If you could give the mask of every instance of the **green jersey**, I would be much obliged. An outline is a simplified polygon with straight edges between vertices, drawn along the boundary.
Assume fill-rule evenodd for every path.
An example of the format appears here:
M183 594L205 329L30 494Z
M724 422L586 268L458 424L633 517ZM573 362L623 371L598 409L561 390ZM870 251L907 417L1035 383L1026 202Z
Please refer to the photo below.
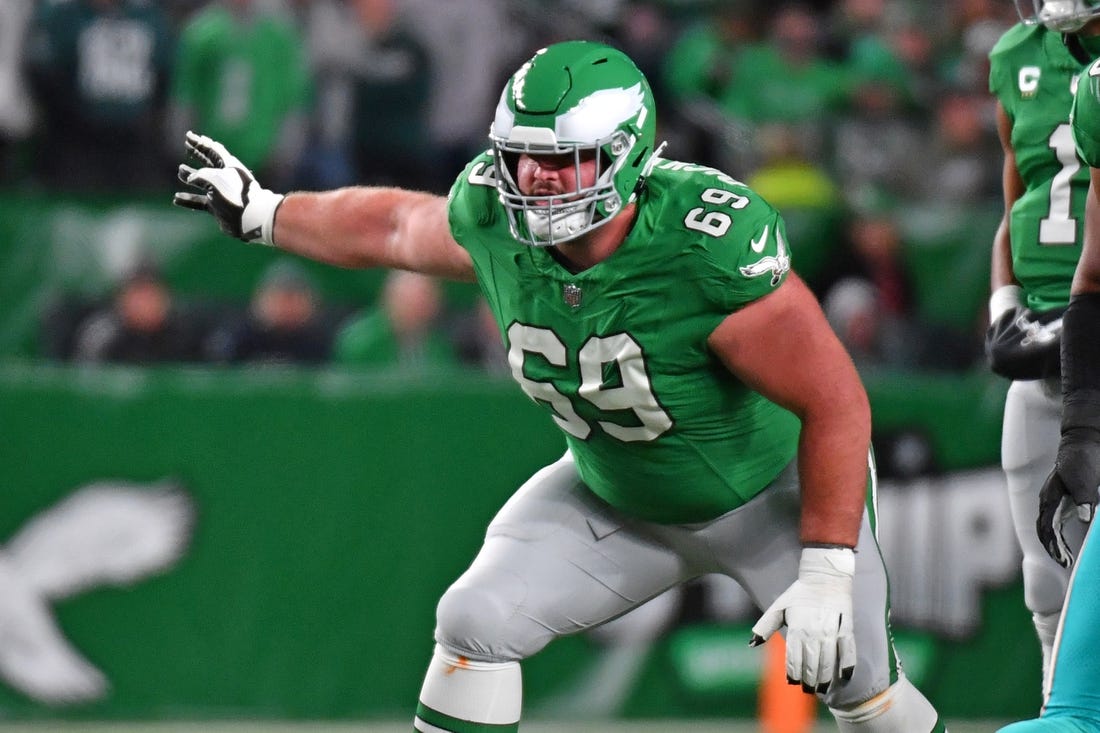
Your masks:
M162 8L155 3L127 0L107 9L86 1L40 3L27 54L28 67L40 86L38 92L59 127L80 123L128 136L133 128L148 124L159 112L163 88L171 74L173 43L171 28Z
M759 395L733 376L707 347L707 338L726 316L778 287L791 267L782 219L771 206L743 184L710 168L671 161L659 162L641 193L634 226L621 246L606 260L582 272L571 274L546 249L520 244L510 234L508 219L498 199L491 156L485 153L470 164L452 188L449 203L450 226L455 239L470 253L480 284L504 337L514 378L531 398L547 408L563 432L583 480L594 493L622 511L653 521L677 523L709 520L745 503L768 485L795 456L800 423L795 416Z
M1088 71L1081 76L1074 99L1071 117L1072 130L1075 139L1077 152L1086 165L1093 167L1100 167L1100 58L1088 67Z
M1028 307L1040 312L1068 304L1070 283L1081 249L1089 174L1076 155L1070 121L1073 91L1083 66L1072 56L1059 35L1040 25L1017 25L1005 33L990 53L990 88L1011 120L1011 143L1025 191L1011 208L1009 222L1014 274L1026 293Z
M284 121L291 114L304 112L308 100L310 81L301 38L293 25L274 14L261 13L247 21L240 21L225 7L211 5L193 16L181 33L173 91L174 100L195 112L197 128L227 146L248 166L255 169L268 163Z

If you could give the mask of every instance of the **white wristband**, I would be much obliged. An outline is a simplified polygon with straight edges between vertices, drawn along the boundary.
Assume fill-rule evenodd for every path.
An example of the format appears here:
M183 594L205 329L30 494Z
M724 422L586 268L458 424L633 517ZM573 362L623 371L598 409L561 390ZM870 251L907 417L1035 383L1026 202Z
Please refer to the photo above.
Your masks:
M828 548L814 547L804 547L801 553L799 567L799 578L803 580L816 576L826 576L851 580L855 571L855 554L853 549L845 547L832 547Z
M1007 312L1023 305L1023 291L1019 285L1009 284L998 287L992 292L989 301L990 322L994 322Z
M274 246L273 232L275 215L279 206L286 197L282 194L277 194L254 183L249 191L249 202L242 215L242 230L248 232L259 228L259 238L250 240L255 243L259 243L269 246Z

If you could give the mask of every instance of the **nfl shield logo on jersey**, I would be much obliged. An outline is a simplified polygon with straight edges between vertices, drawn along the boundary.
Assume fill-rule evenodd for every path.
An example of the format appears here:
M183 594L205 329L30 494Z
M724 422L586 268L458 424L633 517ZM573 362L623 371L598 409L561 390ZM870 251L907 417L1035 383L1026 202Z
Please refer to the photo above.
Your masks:
M563 301L572 308L577 308L581 305L582 297L582 292L581 288L574 284L570 283L566 283L563 287Z

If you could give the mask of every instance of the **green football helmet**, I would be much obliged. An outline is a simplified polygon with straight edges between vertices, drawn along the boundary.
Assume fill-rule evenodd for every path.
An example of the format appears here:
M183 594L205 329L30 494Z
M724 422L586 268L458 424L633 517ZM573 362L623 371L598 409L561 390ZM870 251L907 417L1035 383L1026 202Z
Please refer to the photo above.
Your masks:
M1094 18L1100 17L1100 0L1014 0L1021 19L1025 24L1036 24L1041 23L1050 29L1062 33L1073 33L1080 30L1084 25Z
M549 246L574 239L604 224L635 197L660 151L655 149L656 120L653 96L645 76L625 54L605 44L572 40L538 50L507 82L497 107L490 132L499 198L507 212L512 234L518 241L534 246ZM537 155L572 155L578 171L575 193L563 200L523 194L518 187L517 162L522 153ZM579 164L594 155L597 167L595 185L581 186Z

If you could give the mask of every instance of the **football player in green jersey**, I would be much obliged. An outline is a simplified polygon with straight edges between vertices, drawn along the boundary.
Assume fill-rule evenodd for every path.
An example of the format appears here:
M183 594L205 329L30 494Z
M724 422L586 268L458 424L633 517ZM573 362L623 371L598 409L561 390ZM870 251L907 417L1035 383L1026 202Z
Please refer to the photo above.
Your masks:
M1044 680L1047 675L1070 572L1049 558L1035 534L1035 515L1041 486L1055 459L1062 402L1058 387L1058 337L1084 229L1088 171L1076 155L1068 114L1079 74L1100 46L1086 29L1095 14L1088 3L1073 1L1017 0L1022 21L1004 34L990 53L990 89L997 98L998 128L1004 151L1004 217L993 241L989 331L986 345L993 371L1013 380L1005 403L1001 444L1001 464L1007 481L1012 518L1023 554L1024 602L1031 612L1042 650ZM1085 534L1084 523L1067 526L1068 543L1076 548Z
M1039 491L1057 453L1061 404L1058 377L1058 341L1072 277L1081 249L1088 172L1075 153L1069 118L1077 78L1098 44L1089 31L1095 12L1087 3L1016 0L1023 21L1006 32L990 53L990 87L997 100L998 128L1005 153L1003 180L1005 214L993 242L991 314L986 347L994 371L1013 380L1007 395L1003 421L1001 459L1007 483L1011 511L1022 552L1025 599L1041 643L1044 679L1047 672L1070 573L1050 558L1034 533ZM1084 535L1085 525L1076 523L1066 528L1070 544L1077 548Z
M1086 223L1083 248L1072 282L1071 295L1065 314L1061 342L1062 396L1061 437L1054 466L1040 492L1039 515L1036 523L1038 538L1054 560L1067 569L1074 564L1073 544L1066 539L1066 523L1092 522L1100 483L1100 345L1096 332L1100 324L1100 59L1090 64L1078 81L1071 112L1071 125L1077 153L1088 169L1091 183L1085 204ZM1080 556L1070 580L1040 718L1003 727L1002 733L1088 733L1100 731L1100 694L1095 683L1100 673L1100 618L1100 548L1090 529L1080 550ZM1100 1L1070 3L1085 22L1083 33L1100 34ZM1092 57L1100 57L1100 47L1093 46Z
M740 581L764 611L749 643L758 644L785 625L789 681L819 695L834 713L841 731L875 733L942 731L936 711L902 673L890 639L886 572L875 537L875 500L868 400L852 363L831 331L809 289L792 273L783 219L743 183L713 169L660 158L652 93L645 78L625 54L603 44L575 41L542 48L507 81L490 128L491 149L465 167L447 198L392 188L357 188L282 196L265 189L221 144L190 133L186 143L204 167L181 166L177 205L211 212L227 233L342 266L399 268L479 283L504 339L513 376L562 430L568 452L522 485L491 522L480 554L438 602L434 649L413 723L417 731L517 731L521 712L520 662L559 636L581 632L627 612L676 584L707 573L722 572Z

